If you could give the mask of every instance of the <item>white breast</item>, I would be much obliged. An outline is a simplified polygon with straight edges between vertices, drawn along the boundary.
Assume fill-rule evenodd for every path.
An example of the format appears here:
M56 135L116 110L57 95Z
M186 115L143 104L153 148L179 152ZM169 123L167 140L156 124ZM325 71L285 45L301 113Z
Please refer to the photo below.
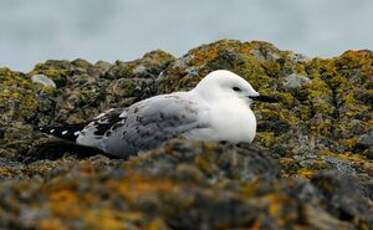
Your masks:
M246 104L239 101L235 101L229 100L229 105L222 103L211 105L210 110L205 116L204 119L207 119L210 126L209 128L200 129L194 130L184 135L186 137L190 139L212 141L227 141L233 143L237 143L242 142L251 143L256 135L256 119L254 114L250 108Z
M252 142L255 136L256 132L256 119L254 114L250 108L244 103L236 102L237 103L232 103L228 106L224 104L215 106L211 119L213 127L216 129L216 135L218 139L223 140L230 142L236 143L241 142Z

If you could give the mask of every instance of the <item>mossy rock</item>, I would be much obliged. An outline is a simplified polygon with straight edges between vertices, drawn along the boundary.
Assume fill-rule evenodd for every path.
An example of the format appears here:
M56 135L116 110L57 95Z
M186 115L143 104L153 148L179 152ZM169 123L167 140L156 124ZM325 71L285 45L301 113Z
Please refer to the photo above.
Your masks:
M299 228L322 229L369 229L373 227L372 210L372 130L373 52L368 50L348 51L335 58L308 58L290 51L282 51L269 43L260 41L244 42L233 40L222 40L194 48L178 59L164 51L156 50L145 54L142 58L127 62L117 61L113 64L102 61L92 64L82 59L72 60L49 60L36 66L30 73L25 74L0 67L0 228L37 229L84 228L149 228L158 229L181 228L252 228L275 229ZM33 129L42 125L85 122L110 107L122 107L158 94L191 89L208 73L217 69L227 69L245 77L259 93L278 97L281 102L272 104L259 103L252 106L258 121L257 136L251 145L239 145L193 142L181 139L173 140L154 150L142 152L126 161L105 157L95 150L79 148L68 143L54 142ZM56 82L56 88L46 87L30 80L36 74L41 74ZM295 77L303 79L292 88L286 83Z

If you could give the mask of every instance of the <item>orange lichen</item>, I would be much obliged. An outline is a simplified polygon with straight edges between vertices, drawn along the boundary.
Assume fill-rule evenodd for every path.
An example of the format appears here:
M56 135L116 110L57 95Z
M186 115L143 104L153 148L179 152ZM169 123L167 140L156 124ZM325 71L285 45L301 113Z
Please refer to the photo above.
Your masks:
M289 221L297 219L297 214L292 215L288 214L285 216L284 208L287 206L291 205L289 198L282 194L274 193L270 193L260 198L261 202L263 202L263 204L265 204L268 209L269 215L270 215L275 219L277 227L278 226L283 226Z
M17 172L14 169L6 167L0 167L0 177L8 177L16 175Z
M60 216L64 218L77 218L82 215L81 208L78 204L79 203L79 199L76 193L70 190L64 189L63 190L59 190L51 192L49 196L49 201L48 205L51 210L55 215Z
M160 193L165 193L172 192L177 193L181 188L170 179L166 179L146 177L137 174L133 174L129 177L125 177L121 182L108 181L106 185L110 190L114 190L120 194L126 199L133 201L138 199L144 197L149 194Z
M50 219L45 219L41 220L38 224L38 228L41 230L64 230L69 228L65 226L60 219L54 218L48 218Z

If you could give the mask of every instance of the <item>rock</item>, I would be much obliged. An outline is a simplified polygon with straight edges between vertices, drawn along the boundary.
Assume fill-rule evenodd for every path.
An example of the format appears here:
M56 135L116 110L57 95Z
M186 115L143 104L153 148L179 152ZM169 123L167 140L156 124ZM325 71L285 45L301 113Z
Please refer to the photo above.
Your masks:
M125 77L126 78L157 78L160 73L171 63L176 59L172 55L165 52L161 50L155 50L144 55L143 58L128 62L124 62L118 61L107 71L106 76L107 77L112 79Z
M82 59L72 60L50 60L39 64L28 74L0 67L0 228L37 229L86 228L182 228L186 229L245 228L281 229L300 227L314 229L373 229L372 214L373 185L372 178L371 84L373 52L368 50L348 51L337 57L327 59L306 57L289 51L282 51L266 41L241 42L234 40L222 40L194 48L178 59L161 50L153 51L134 61L109 63L102 61L92 64ZM157 94L189 89L195 86L203 76L214 70L223 68L230 70L244 77L261 93L275 96L281 99L279 103L269 104L259 103L252 106L258 121L257 135L253 143L249 145L192 142L182 139L174 139L156 149L141 153L127 160L107 158L102 152L51 139L35 130L38 126L54 124L85 122L108 108L125 106ZM32 76L43 76L42 84L34 84ZM45 87L45 77L54 82L56 87Z
M362 149L366 149L365 152L366 157L369 159L373 159L373 132L372 129L369 133L361 135L358 139L357 144L358 150L358 152L360 148Z
M95 63L95 67L101 74L102 75L103 75L113 66L109 63L104 61L98 61Z
M56 85L53 80L52 80L44 75L40 74L36 74L38 75L33 75L31 78L34 83L38 83L48 87L51 87L56 88Z
M372 147L373 145L373 131L371 131L367 134L365 134L359 137L358 144L363 146L366 147Z
M173 171L178 174L177 168L181 163L184 169L186 165L190 165L190 168L194 167L194 171L199 173L199 177L203 175L203 181L215 181L233 179L244 182L249 182L260 178L264 180L273 181L279 176L279 169L270 157L256 146L248 145L235 146L230 144L220 145L212 143L187 142L184 140L172 140L156 151L152 151L142 155L135 161L129 163L132 168L137 168L141 173L148 170L153 174L155 173L171 175ZM169 152L166 157L163 153Z
M326 210L330 213L335 216L339 219L345 221L365 222L368 224L373 224L373 210L369 203L369 197L366 197L362 188L351 175L341 174L333 172L321 172L313 177L310 182L315 185L319 189L323 195L324 202L322 202L326 204Z
M284 86L285 88L290 90L293 89L297 89L301 87L305 84L309 82L310 80L310 79L302 75L298 75L294 73L285 78Z
M292 62L297 63L304 63L312 61L312 58L306 56L302 54L296 53L290 51L289 55L288 55Z

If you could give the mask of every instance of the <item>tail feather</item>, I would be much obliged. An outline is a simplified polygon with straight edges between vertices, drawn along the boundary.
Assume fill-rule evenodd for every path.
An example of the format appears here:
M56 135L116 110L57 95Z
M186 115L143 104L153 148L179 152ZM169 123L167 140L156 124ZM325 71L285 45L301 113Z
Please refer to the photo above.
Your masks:
M41 132L66 140L73 142L75 142L79 135L86 125L85 123L81 123L83 124L66 125L56 126L52 126L40 127L39 130Z

